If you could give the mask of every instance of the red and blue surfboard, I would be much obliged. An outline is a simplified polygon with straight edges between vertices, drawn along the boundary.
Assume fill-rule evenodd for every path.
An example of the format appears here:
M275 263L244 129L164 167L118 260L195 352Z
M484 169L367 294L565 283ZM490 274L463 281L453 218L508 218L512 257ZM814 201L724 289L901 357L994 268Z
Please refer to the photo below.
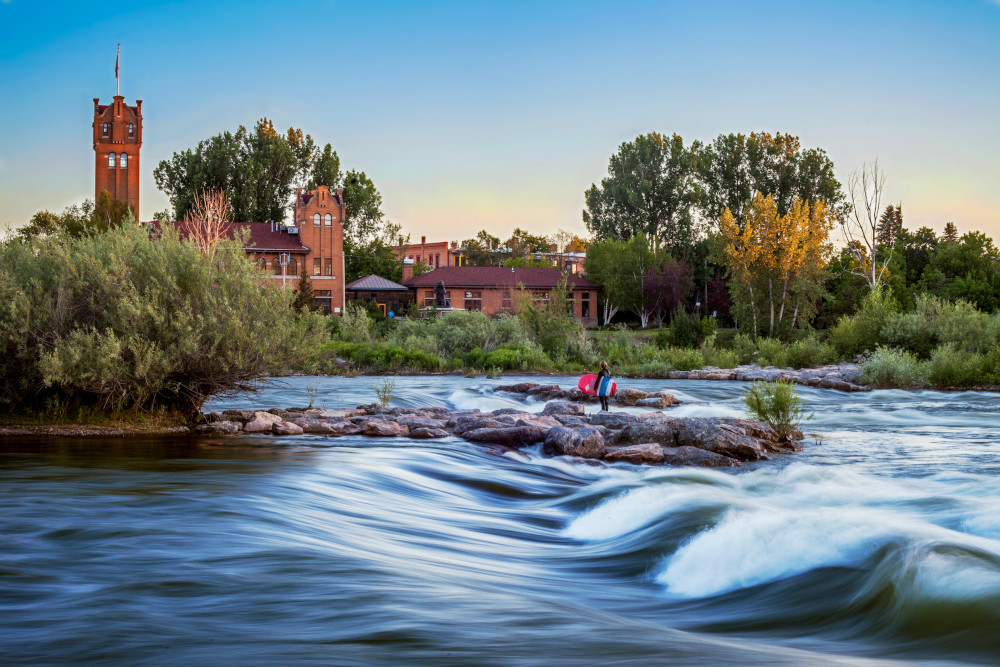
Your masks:
M578 388L586 394L600 396L615 396L617 389L616 383L605 377L600 378L601 382L599 387L595 387L598 376L594 374L581 376L578 382Z

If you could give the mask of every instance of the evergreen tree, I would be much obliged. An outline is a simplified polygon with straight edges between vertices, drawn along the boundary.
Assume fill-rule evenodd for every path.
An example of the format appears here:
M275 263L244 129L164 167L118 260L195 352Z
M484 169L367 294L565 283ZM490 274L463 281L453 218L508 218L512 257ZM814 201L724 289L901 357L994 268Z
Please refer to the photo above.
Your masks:
M902 228L903 223L901 209L901 205L894 206L890 204L886 208L880 217L877 232L877 245L889 247L894 246Z
M947 222L942 235L942 239L953 243L958 241L958 237L957 226L952 222Z
M293 307L296 311L300 311L304 308L308 310L313 311L318 309L315 299L315 292L307 271L306 263L303 261L297 292L293 303Z

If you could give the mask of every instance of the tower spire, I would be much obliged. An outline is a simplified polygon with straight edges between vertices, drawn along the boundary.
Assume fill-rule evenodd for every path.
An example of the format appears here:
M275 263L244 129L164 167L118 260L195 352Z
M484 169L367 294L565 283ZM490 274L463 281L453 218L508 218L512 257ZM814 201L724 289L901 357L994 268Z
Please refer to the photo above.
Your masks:
M120 95L119 76L119 68L120 46L119 42L117 46L116 57L115 73L116 81L116 96Z

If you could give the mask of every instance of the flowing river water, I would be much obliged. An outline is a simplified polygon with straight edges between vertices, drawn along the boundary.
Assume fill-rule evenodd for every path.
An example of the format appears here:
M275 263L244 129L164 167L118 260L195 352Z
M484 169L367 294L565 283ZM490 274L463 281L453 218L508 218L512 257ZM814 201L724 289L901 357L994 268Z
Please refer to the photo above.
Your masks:
M309 436L278 438L251 436L134 440L0 440L0 653L3 664L379 664L405 665L702 664L707 665L996 664L1000 658L1000 394L885 391L858 394L803 388L799 391L815 417L806 426L805 451L729 471L603 464L544 457L537 451L501 454L453 438L437 441ZM402 377L396 381L393 405L492 409L523 404L489 388L516 378ZM293 378L254 397L217 401L210 408L303 406L314 393L317 406L346 407L373 401L378 378ZM741 415L740 382L622 381L622 385L672 391L684 404L670 410L680 416Z

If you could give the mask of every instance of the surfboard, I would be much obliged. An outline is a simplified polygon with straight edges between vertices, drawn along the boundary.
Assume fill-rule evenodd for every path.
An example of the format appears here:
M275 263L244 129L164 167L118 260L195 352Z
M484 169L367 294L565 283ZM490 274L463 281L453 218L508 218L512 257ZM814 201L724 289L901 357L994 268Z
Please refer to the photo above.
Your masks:
M585 393L590 395L605 396L615 396L617 389L616 383L611 381L607 378L602 378L600 391L595 391L595 383L598 377L596 374L591 374L580 377L578 383L578 388Z

